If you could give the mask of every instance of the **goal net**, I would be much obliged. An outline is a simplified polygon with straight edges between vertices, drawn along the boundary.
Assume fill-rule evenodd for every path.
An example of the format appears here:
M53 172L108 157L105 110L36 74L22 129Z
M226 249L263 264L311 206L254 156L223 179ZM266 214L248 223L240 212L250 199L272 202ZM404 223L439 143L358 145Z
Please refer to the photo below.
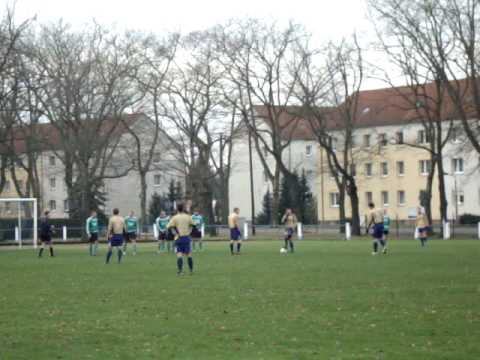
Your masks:
M35 248L37 247L38 239L38 229L37 198L0 198L0 243L5 244L16 245L20 248L26 245L31 245Z

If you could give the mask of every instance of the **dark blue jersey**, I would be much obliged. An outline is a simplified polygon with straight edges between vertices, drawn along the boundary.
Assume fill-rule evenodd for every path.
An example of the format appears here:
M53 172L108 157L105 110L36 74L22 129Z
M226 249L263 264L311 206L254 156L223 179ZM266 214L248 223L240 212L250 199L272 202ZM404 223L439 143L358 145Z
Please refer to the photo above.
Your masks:
M48 219L45 218L41 220L39 228L40 232L40 236L45 237L51 237L52 233L52 229L51 225L48 220Z

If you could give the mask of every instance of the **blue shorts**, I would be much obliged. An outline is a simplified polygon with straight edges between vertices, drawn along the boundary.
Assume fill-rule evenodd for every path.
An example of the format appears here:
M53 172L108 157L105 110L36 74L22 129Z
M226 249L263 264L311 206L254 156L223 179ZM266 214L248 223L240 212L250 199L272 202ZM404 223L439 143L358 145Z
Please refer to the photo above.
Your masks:
M241 233L239 229L237 228L231 228L230 231L230 238L232 241L236 241L241 240Z
M114 234L110 239L110 241L109 242L112 247L117 246L122 246L123 242L123 234Z
M428 227L419 227L418 230L420 232L428 232L430 229L430 227L426 226Z
M184 236L178 238L175 243L177 253L187 254L191 253L191 238L188 236Z
M292 228L287 228L286 227L285 232L286 239L290 240L292 237L294 233L294 229Z
M200 238L202 237L201 230L199 230L196 226L192 228L191 234L192 238Z
M373 238L378 239L382 239L382 238L384 234L384 226L381 222L380 224L375 224L373 228L373 232L372 234Z

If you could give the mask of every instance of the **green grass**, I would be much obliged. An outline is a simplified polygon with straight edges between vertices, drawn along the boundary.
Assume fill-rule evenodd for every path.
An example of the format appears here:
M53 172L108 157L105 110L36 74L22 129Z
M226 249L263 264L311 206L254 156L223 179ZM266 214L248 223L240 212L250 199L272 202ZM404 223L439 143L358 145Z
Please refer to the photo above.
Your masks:
M104 265L104 247L97 258L88 257L85 247L57 247L57 257L37 259L32 250L0 250L0 359L309 359L480 359L480 245L478 241L432 241L424 250L414 241L392 241L389 256L370 256L370 242L303 241L297 243L297 254L279 255L280 242L245 242L242 256L229 256L226 243L208 243L204 252L195 254L195 276L176 277L174 257L166 254L156 255L152 244L142 246L137 257L127 256L122 264Z

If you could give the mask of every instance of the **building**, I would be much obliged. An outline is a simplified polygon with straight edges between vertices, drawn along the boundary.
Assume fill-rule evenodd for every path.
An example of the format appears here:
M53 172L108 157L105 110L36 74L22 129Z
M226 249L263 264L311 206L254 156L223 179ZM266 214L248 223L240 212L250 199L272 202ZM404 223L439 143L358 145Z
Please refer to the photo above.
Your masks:
M122 214L132 210L140 214L140 205L139 194L141 186L139 174L133 165L135 154L134 142L131 134L126 127L119 126L113 135L118 137L118 142L114 142L117 150L116 155L111 158L109 162L103 190L106 196L104 212L108 214L115 207L121 208ZM40 191L39 208L44 209L50 209L52 218L68 218L71 204L68 199L67 188L65 181L65 167L61 159L61 149L57 131L50 123L39 124L35 130L44 140L43 144L37 155L36 160ZM166 141L160 139L155 147L152 166L147 175L147 203L155 192L162 194L167 192L171 180L183 182L183 177L180 172L170 165L174 160ZM125 120L131 129L139 136L142 141L148 142L152 131L152 122L143 114L125 115ZM7 174L7 183L0 197L4 198L20 196L12 184L11 174ZM2 217L17 217L17 212L8 202L0 206L0 213ZM27 175L23 167L17 166L15 170L16 177L20 180L20 185L24 187ZM15 142L15 151L17 155L25 153L25 141L18 137ZM119 195L112 196L113 189ZM129 166L129 171L121 171ZM117 177L116 174L122 175Z

